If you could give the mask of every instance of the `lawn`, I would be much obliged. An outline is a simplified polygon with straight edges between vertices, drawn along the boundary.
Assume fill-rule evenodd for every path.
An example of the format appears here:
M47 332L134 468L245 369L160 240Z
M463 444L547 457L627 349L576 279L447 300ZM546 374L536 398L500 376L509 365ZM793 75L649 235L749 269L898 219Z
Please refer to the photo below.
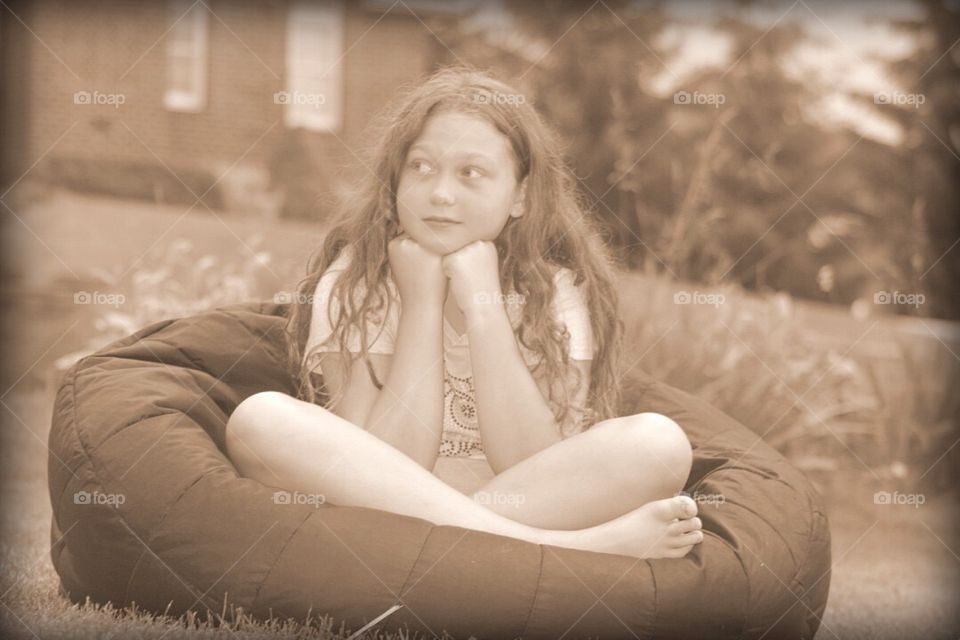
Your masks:
M5 311L24 335L4 348L5 367L0 434L0 501L0 563L0 623L5 638L114 637L154 638L209 637L339 637L327 627L277 621L266 626L241 619L226 627L187 631L197 620L153 618L140 612L101 610L94 606L74 607L58 595L56 575L49 560L51 510L46 488L47 442L52 402L51 368L57 357L81 347L98 334L92 323L97 310L72 304L72 293L79 287L101 286L90 274L91 268L130 264L183 238L189 238L196 256L213 255L223 261L233 257L250 261L261 249L271 254L255 294L288 289L300 274L307 255L321 234L316 225L273 222L196 213L181 217L182 211L57 193L18 212L24 223L9 223L7 241L19 251L18 261L25 269L3 283ZM834 565L829 603L817 638L958 637L960 630L955 604L960 561L955 550L955 491L926 496L922 506L874 504L873 493L879 489L909 491L907 483L885 474L883 487L862 465L840 464L827 471L809 471L824 496L832 528Z

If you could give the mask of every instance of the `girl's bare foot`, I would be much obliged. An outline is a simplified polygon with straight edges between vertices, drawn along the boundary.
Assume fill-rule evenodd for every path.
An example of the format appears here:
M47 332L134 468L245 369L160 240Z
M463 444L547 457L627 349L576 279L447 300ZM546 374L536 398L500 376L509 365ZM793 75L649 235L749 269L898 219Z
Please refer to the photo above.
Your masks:
M702 523L696 516L698 505L688 496L677 496L671 498L653 501L611 521L585 529L573 531L556 531L546 543L558 546L644 558L680 558L687 554L693 546L703 540Z

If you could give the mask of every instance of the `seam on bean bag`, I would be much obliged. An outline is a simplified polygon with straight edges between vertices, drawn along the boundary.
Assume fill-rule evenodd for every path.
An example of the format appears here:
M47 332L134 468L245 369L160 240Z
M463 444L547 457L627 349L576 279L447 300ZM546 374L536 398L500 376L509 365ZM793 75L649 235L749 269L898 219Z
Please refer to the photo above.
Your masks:
M790 552L791 558L794 562L795 570L788 585L803 584L799 579L810 556L813 532L815 527L814 518L808 516L809 526L809 530L804 540L802 560L798 563L791 547L787 543L786 548ZM814 507L812 497L808 491L801 491L798 487L787 482L780 477L769 477L787 486L792 490L803 494L807 502L807 514L822 513ZM776 531L778 535L786 544L786 540L779 531L757 512L740 503L734 503L759 517L769 526ZM741 468L743 467L724 466L713 470L704 476L701 481L716 471L733 468ZM799 597L792 593L799 601L808 595L807 589L802 589L802 593ZM716 537L732 548L729 542L724 538L713 533L709 532ZM739 554L735 554L743 569L743 562ZM745 631L746 625L746 619L743 626ZM750 471L756 470L743 468ZM751 586L748 581L748 588Z
M255 346L264 340L265 337L269 334L269 330L262 333L262 335L256 335L247 325L242 318L232 311L222 308L216 310L234 319L255 341ZM281 335L285 335L282 329L281 330ZM279 319L284 320L284 317Z
M798 600L803 599L805 606L809 590L800 578L807 563L810 557L812 543L815 526L816 515L818 515L826 520L826 515L814 507L812 497L807 491L808 512L811 516L809 519L810 524L809 531L805 539L806 543L804 547L803 559L801 563L797 565L797 569L791 580L791 584L795 583L800 586L801 595L797 596ZM816 584L827 574L825 572L816 578ZM828 570L832 570L832 565ZM813 610L808 607L808 610Z
M743 638L747 628L751 603L752 603L752 583L750 580L750 575L745 566L741 556L728 540L711 531L704 530L704 536L708 534L717 539L723 544L729 548L731 552L737 560L745 580L746 588L747 592L746 597L746 605L744 608L743 620L741 626L741 631L738 637Z
M796 571L792 577L791 583L803 584L799 578L804 567L809 557L811 542L815 525L815 519L814 515L815 511L812 504L812 499L810 495L805 492L805 496L807 499L807 511L809 515L809 528L808 533L805 538L805 543L803 553L803 561L797 565Z
M257 586L251 604L251 609L255 609L259 595L263 585L268 579L281 558L285 550L295 536L305 524L315 513L320 513L317 509L307 514L293 530L288 538L281 546L273 562L265 573L263 578Z
M176 413L175 409L147 416L144 416L128 423L119 429L114 435L139 421L149 419L170 413ZM65 468L75 477L77 477L76 471L83 465L83 460L81 460L74 469L70 469L64 465ZM62 500L64 493L68 490L69 483L65 483L60 495L57 498L57 505ZM79 436L75 439L79 442ZM99 446L93 450L95 451L100 447ZM112 435L107 440L113 437ZM105 440L101 445L107 441Z
M726 429L722 431L715 432L708 438L700 442L695 446L691 442L691 447L696 450L707 448L710 443L714 440L734 430L732 429Z
M239 315L225 309L217 309L232 318L255 340L254 344L247 353L262 343L265 345L264 350L268 352L273 351L269 348L270 342L266 340L271 332L269 329L262 332L258 335L251 330ZM287 357L285 353L280 353L278 358L274 358L288 378L290 375L287 363ZM284 345L286 343L285 323L281 322L280 335ZM280 317L281 321L286 318ZM297 388L294 383L293 388Z
M781 540L785 549L787 550L794 565L794 567L797 567L797 559L793 549L785 536L781 533L779 529L772 524L767 518L760 513L742 503L731 500L726 500L727 503L733 504L749 512L766 524L768 528L772 530Z
M538 573L533 596L531 602L526 618L521 629L520 637L523 638L526 634L532 615L540 589L542 578L544 558L544 553L543 544L537 545L540 559Z
M129 593L134 577L135 576L144 556L149 551L159 559L159 555L154 551L150 545L156 533L162 526L169 512L177 505L181 498L202 480L207 475L201 474L174 499L157 522L149 539L145 540L144 548L131 571L124 593L124 600L129 602ZM182 580L179 574L173 574L178 578ZM166 567L166 562L161 561ZM173 569L167 569L172 572Z
M69 479L64 482L64 486L55 503L51 495L52 518L54 524L61 533L63 529L60 523L59 512L58 506L62 500L63 495L70 483ZM83 460L79 461L75 468L71 469L61 460L61 465L76 479L80 479L76 472L83 465ZM74 389L73 376L71 375L61 382L61 387L69 385L70 389L69 397L72 405L72 397ZM52 426L51 431L48 435L46 445L49 452L53 453L50 440L52 433ZM58 560L66 546L65 540L64 543L53 546L61 548L57 556ZM51 483L50 478L52 472L48 469L47 478L48 492ZM54 411L51 420L56 420L56 411ZM74 439L76 439L76 434L74 433Z
M651 623L651 627L655 628L659 619L659 608L658 604L659 600L658 593L658 588L656 575L649 560L644 559L643 562L646 566L650 575L653 591L653 610Z
M237 313L226 308L217 308L216 311L232 318L236 320L244 329L250 336L256 339L263 337L261 336L257 336L250 329Z
M187 352L184 348L159 337L150 337L139 342L144 345L155 357L160 357L145 343L152 341L162 344L170 348L176 353L180 354L192 367L184 367L183 365L173 364L159 360L155 362L165 367L173 367L201 372L208 375L212 375L209 371L208 372L196 358Z
M161 411L136 417L119 427L112 433L93 448L90 453L95 453L103 446L112 440L116 436L128 428L138 423L151 419L167 415L175 414L186 415L181 410L163 407ZM166 430L165 432L160 437L166 434Z
M437 525L432 525L421 542L417 556L412 564L397 596L402 602L404 592L412 574L418 564L428 541L434 530Z

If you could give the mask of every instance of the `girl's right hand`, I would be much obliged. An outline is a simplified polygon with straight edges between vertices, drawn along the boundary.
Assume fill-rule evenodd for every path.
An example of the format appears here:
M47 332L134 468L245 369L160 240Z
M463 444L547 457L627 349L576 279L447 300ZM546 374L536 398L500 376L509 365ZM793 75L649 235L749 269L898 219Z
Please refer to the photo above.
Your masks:
M429 252L412 238L404 233L390 241L388 247L388 256L393 278L403 302L409 304L434 304L442 308L445 299L447 279L443 271L442 256Z

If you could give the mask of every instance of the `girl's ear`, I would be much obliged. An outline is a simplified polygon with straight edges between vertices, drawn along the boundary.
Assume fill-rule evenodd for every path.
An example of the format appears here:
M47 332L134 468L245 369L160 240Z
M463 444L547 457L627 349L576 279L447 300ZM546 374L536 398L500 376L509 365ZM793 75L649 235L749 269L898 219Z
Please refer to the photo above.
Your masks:
M525 177L519 186L510 214L511 217L520 218L525 212L525 204L526 188L527 182Z

